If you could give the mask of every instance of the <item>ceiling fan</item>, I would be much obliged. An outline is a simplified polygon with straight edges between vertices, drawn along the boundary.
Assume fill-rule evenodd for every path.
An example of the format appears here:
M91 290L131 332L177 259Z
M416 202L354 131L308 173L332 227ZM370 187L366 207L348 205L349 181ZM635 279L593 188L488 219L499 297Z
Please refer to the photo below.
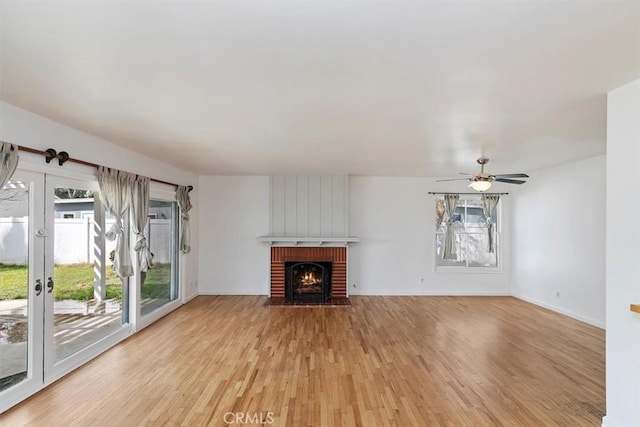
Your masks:
M488 163L490 159L483 157L477 158L477 163L481 165L481 172L476 174L460 173L464 175L470 175L470 178L458 178L437 180L437 182L449 181L466 180L471 181L470 187L479 192L487 191L491 186L493 182L502 182L512 184L522 184L527 181L513 178L530 178L527 174L522 173L504 174L490 174L484 172L484 165Z

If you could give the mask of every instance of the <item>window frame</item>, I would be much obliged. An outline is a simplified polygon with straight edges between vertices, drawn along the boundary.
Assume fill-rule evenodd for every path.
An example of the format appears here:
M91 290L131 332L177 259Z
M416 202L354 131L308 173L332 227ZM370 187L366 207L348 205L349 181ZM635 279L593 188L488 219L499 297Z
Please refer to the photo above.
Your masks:
M498 274L503 272L504 257L502 251L502 232L503 228L502 201L497 204L496 211L498 220L495 226L496 260L497 258L496 266L469 266L468 259L464 265L454 266L438 266L437 240L438 236L444 234L435 229L432 238L432 246L433 252L432 261L433 273L450 274ZM476 195L461 195L459 203L465 200L471 200L476 199L481 200L481 194ZM433 209L439 197L435 196L432 201L432 205ZM477 234L475 233L465 233L462 234Z

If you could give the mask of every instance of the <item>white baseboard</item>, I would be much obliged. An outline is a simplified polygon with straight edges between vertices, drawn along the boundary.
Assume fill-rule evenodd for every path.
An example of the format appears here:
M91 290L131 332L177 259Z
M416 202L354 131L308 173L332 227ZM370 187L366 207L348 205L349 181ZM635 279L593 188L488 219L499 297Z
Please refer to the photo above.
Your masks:
M462 291L458 292L444 291L433 291L422 295L427 296L511 296L511 292L497 291L488 291L490 292L482 291Z
M201 292L197 295L208 296L270 296L267 294L258 293L252 294L248 293L244 293L222 292Z
M511 296L511 292L499 291L453 291L455 292L445 290L439 291L429 291L422 293L400 293L396 292L392 293L380 293L354 292L350 289L349 296Z
M197 292L189 296L184 298L183 300L183 304L185 304L189 302L198 296L200 295Z
M537 305L561 314L565 315L574 319L602 329L606 330L605 323L583 316L553 305L540 301L539 300L521 295L513 294L512 296L530 303Z
M452 292L448 291L435 291L437 292L423 293L419 294L415 293L359 293L349 292L348 296L480 296L512 296L510 292L494 291L489 292L475 291ZM239 296L270 296L267 294L258 293L254 294L225 292L201 292L195 296L201 295L214 296L230 296L234 295Z

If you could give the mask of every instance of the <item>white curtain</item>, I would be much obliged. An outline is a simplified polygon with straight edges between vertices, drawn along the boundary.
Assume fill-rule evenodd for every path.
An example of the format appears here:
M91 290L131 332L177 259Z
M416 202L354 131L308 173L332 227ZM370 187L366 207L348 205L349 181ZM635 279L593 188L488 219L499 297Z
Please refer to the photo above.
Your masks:
M483 207L483 211L486 218L487 233L488 241L487 248L488 252L493 253L495 249L494 238L494 220L496 212L496 208L498 203L500 199L500 195L496 195L482 194Z
M18 161L18 146L6 142L0 141L0 188L1 190L13 175L17 167Z
M455 248L455 238L453 226L453 216L460 196L457 194L444 194L445 212L447 216L445 236L443 252L443 259L452 260L456 260L457 258Z
M191 249L190 244L189 215L189 211L191 210L192 206L189 194L189 188L185 186L178 186L176 193L177 201L181 214L181 223L180 246L181 253L189 253Z
M103 204L111 215L115 217L115 223L105 235L107 239L116 241L115 256L113 262L113 266L116 273L120 278L129 277L133 275L133 271L130 254L127 236L124 236L124 225L123 223L124 215L130 207L132 198L132 187L135 179L135 175L121 171L99 166L98 169L98 181L100 188L100 198Z
M150 179L146 177L136 176L132 184L131 191L131 201L130 205L132 222L131 223L133 231L136 236L136 242L134 248L138 255L138 259L140 267L140 271L144 273L152 266L152 260L153 256L150 250L144 231L148 221L149 201L149 185Z

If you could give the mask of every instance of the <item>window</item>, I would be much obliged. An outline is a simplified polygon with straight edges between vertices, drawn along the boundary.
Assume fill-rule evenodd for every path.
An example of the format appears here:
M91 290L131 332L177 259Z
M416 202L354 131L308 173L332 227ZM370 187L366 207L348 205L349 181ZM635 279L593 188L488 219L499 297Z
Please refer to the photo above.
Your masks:
M482 200L480 196L461 196L456 208L452 216L456 260L443 260L443 253L447 218L446 212L442 222L436 231L435 240L436 268L447 267L467 268L471 267L490 268L496 268L499 264L499 242L500 214L499 203L495 216L492 220L494 225L493 232L493 252L489 252L489 241L487 219L484 213ZM436 200L436 209L441 208L443 200Z

